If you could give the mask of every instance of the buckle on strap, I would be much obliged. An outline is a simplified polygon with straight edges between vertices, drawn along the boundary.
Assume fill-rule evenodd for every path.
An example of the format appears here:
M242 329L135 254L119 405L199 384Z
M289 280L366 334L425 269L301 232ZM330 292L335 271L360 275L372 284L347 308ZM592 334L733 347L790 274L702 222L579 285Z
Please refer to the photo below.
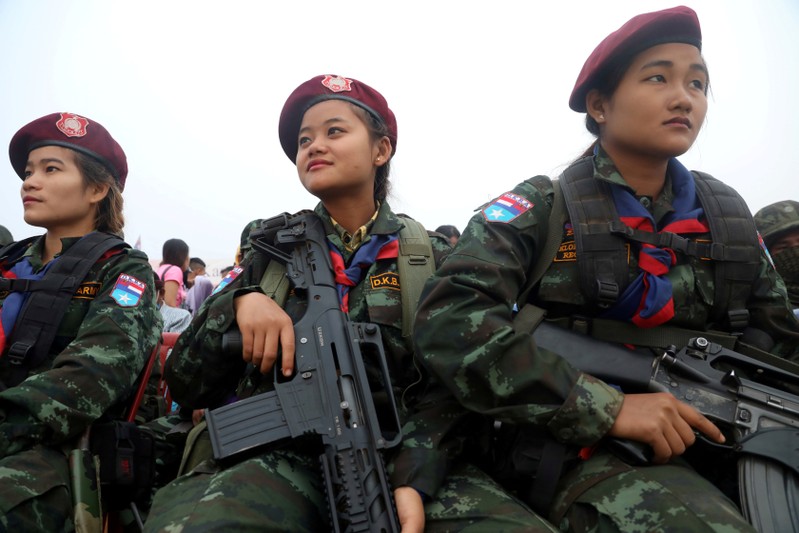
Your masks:
M14 365L22 365L24 361L32 349L34 345L33 343L29 343L22 341L15 341L10 347L7 353L7 357L9 358L9 362Z
M747 327L749 323L750 317L750 312L746 309L734 309L728 311L727 316L728 322L730 327L735 330L741 330Z
M615 282L599 280L598 278L597 283L597 302L600 307L608 307L617 301L619 294L619 290L618 286Z

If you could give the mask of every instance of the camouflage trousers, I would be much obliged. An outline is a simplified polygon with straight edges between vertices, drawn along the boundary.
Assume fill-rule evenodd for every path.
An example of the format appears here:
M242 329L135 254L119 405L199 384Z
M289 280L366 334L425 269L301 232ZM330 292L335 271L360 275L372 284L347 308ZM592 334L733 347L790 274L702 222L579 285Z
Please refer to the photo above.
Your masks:
M327 507L317 454L294 447L272 451L219 470L210 459L201 463L157 492L145 528L145 532L210 532L214 531L259 532L271 531L316 532L329 530ZM469 532L553 532L557 531L518 500L505 491L478 468L470 465L460 465L453 470L433 500L425 505L426 532L464 531Z
M592 458L579 464L560 480L550 519L563 531L582 532L623 532L627 533L662 532L724 532L735 533L756 531L744 519L735 504L711 483L700 475L684 461L678 460L665 465L638 467L628 465L608 452L598 451Z
M46 532L51 533L74 530L68 459L61 450L38 446L37 447L0 459L0 531L17 532Z

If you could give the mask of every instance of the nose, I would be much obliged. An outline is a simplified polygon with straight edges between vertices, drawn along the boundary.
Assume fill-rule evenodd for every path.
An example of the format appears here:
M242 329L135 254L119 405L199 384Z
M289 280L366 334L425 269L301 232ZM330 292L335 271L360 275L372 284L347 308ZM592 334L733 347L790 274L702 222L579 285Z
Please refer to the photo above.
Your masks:
M316 135L306 146L307 151L311 155L323 152L326 150L326 145L324 141L324 136Z
M681 110L688 114L693 108L692 96L689 90L689 88L681 84L675 84L675 86L671 104L671 109Z
M39 185L35 172L33 172L27 176L23 178L22 186L22 190L25 191L33 189L38 187Z

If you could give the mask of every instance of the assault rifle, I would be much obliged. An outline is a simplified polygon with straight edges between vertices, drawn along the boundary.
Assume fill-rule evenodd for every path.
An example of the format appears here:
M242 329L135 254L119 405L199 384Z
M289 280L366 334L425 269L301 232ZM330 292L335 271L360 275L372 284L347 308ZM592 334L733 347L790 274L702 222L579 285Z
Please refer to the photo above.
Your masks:
M215 458L223 460L241 452L268 444L308 435L320 435L324 450L320 457L333 531L395 532L400 530L391 490L380 450L392 447L401 441L401 430L379 328L373 324L351 322L341 309L324 230L320 219L312 213L292 217L284 214L266 221L250 235L253 247L286 266L286 275L297 292L305 292L307 296L307 311L294 325L296 343L294 375L288 379L274 369L274 390L205 412ZM387 389L392 427L385 437L381 432L363 359L367 353L374 356L382 374L382 382ZM235 343L235 334L226 334L228 343Z
M761 532L799 531L799 395L799 366L767 354L754 358L725 348L702 337L693 338L678 351L673 345L658 357L649 349L630 350L621 345L601 341L542 321L533 333L536 345L560 355L579 370L622 388L623 392L668 392L696 409L716 424L727 437L726 450L738 455L738 485L743 515ZM651 459L651 448L635 443L616 440L612 445L621 447L634 461L645 463Z

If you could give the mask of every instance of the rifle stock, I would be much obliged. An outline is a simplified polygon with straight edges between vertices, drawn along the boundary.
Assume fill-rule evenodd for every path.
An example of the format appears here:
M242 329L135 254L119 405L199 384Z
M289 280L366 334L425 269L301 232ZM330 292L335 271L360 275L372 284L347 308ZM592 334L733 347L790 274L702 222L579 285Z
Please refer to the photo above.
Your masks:
M375 324L353 323L341 309L329 257L324 229L317 215L309 214L291 218L285 214L264 222L260 231L252 234L253 246L275 260L285 263L288 276L296 291L306 291L307 311L294 325L296 342L294 375L287 379L274 370L274 390L206 412L215 458L222 460L252 448L305 435L319 435L325 450L320 457L331 517L333 531L379 531L392 532L400 530L390 486L380 450L392 447L401 441L400 423L391 390L388 395L392 426L386 437L381 431L363 360L365 352L373 353L383 375L382 382L389 388L391 383L379 329Z

